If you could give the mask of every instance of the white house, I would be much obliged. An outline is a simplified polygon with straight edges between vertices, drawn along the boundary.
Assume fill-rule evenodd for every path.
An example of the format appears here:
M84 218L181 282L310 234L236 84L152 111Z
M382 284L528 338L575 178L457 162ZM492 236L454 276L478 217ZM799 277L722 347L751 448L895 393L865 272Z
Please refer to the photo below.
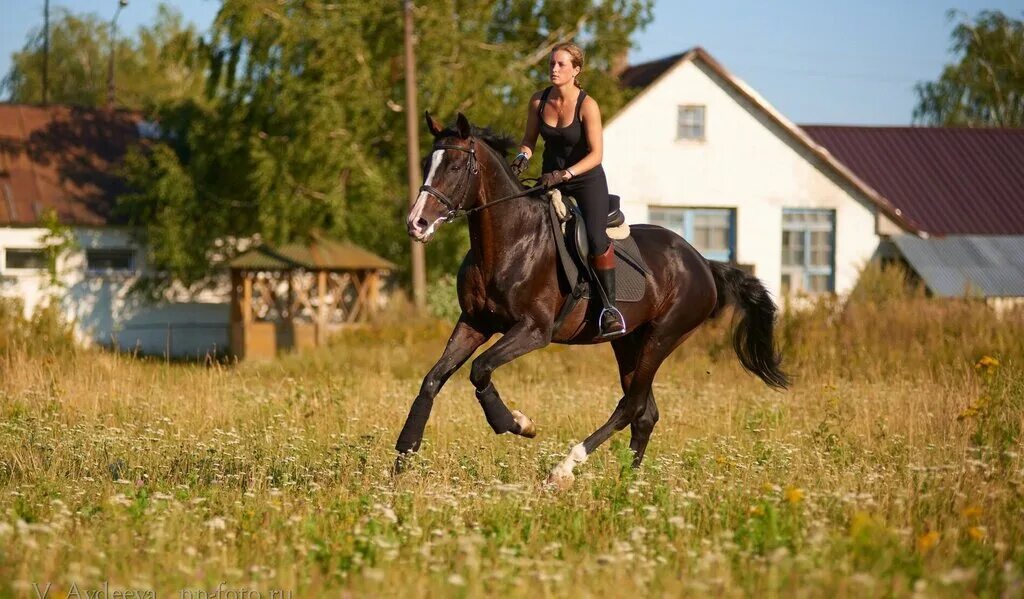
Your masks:
M729 73L703 49L696 48L682 54L628 68L621 74L622 85L640 92L604 126L604 163L611 192L622 196L622 209L629 221L663 225L679 232L707 257L748 265L775 295L796 291L844 293L853 287L860 267L875 256L885 235L920 232L889 201L878 194L740 80Z
M79 340L154 354L200 355L228 348L228 303L226 292L195 297L169 297L167 301L151 305L128 291L146 271L145 256L131 230L112 214L114 199L123 189L117 170L129 146L143 138L148 126L135 113L82 109L61 106L0 105L0 295L22 299L27 316L42 303L56 297L71 323ZM56 265L58 287L52 287L44 251L51 231L40 224L48 212L69 230L72 243Z

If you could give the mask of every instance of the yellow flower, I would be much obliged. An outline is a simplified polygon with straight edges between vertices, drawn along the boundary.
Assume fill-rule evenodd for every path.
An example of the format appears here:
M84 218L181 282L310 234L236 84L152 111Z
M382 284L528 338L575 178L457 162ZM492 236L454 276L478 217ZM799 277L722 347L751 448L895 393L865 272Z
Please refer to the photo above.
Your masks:
M985 527L978 526L975 526L968 528L967 533L970 537L976 541L981 541L987 536L987 532Z
M925 553L937 545L940 539L940 534L936 531L930 531L918 537L917 542L917 548L920 553Z
M983 511L979 506L975 505L971 505L966 507L961 511L961 515L965 518L971 519L976 518L982 515Z
M761 516L764 512L761 506L755 505L749 507L748 513L752 516Z
M975 365L975 368L978 370L984 371L995 368L999 366L999 362L996 358L986 355L981 358Z
M790 487L785 490L784 497L787 502L791 504L795 504L799 503L804 499L805 493L802 489L795 487Z

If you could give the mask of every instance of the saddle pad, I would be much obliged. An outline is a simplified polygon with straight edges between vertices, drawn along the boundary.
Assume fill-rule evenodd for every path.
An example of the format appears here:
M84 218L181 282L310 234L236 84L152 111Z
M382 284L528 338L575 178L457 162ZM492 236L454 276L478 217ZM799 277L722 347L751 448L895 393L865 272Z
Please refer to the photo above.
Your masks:
M624 239L614 241L616 258L616 302L636 302L643 298L646 286L646 278L650 273L632 235ZM561 273L564 277L563 281L570 292L574 288L580 276L579 267L567 248L556 211L553 205L549 203L550 222L555 237ZM588 285L582 297L589 299L592 295Z

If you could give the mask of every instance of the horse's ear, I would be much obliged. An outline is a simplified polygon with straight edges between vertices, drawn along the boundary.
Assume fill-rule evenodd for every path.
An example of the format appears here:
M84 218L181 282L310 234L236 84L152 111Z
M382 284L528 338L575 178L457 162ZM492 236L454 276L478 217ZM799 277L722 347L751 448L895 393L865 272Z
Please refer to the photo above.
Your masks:
M430 115L429 111L425 111L425 117L428 129L435 138L439 136L443 129L439 122Z
M457 118L456 124L458 132L461 138L468 138L471 133L471 126L466 116L459 111Z

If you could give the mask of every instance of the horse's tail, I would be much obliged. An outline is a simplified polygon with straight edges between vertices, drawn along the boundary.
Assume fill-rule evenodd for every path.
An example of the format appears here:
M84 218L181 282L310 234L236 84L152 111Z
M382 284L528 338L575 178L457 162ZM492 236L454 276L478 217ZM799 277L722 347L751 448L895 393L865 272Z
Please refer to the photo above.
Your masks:
M777 309L768 292L759 279L725 263L709 261L718 294L717 304L711 314L712 318L718 316L725 307L732 305L743 316L733 332L733 347L745 369L756 375L772 388L783 389L789 385L788 376L780 369L781 357L775 345L773 334L775 317Z

